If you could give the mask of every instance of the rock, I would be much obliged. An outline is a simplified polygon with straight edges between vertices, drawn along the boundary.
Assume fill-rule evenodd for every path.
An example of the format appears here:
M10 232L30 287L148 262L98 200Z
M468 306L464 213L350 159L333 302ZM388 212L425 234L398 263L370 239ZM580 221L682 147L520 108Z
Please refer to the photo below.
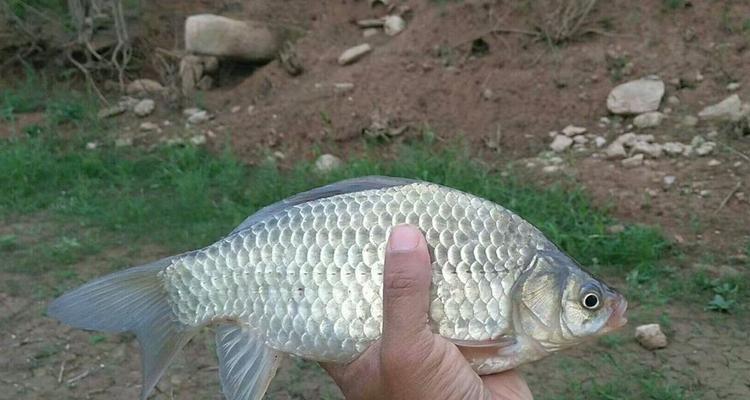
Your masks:
M664 176L662 181L664 190L668 190L669 189L673 186L676 181L676 177L675 176L667 175L669 176Z
M723 120L738 121L742 116L741 112L742 104L740 98L737 94L731 96L716 104L706 107L698 113L698 118L705 120Z
M100 119L104 119L119 115L127 111L129 107L123 104L117 104L117 105L99 110L96 116Z
M573 136L573 141L577 144L585 144L589 141L587 137L583 135Z
M566 150L573 144L573 140L569 137L562 135L557 135L554 139L550 146L551 149L556 152L562 152Z
M132 146L133 142L133 138L131 137L120 137L115 139L115 147L127 147Z
M136 115L140 117L144 117L150 115L155 109L155 102L150 99L144 99L139 102L134 106L133 111Z
M139 127L141 131L155 131L160 130L158 124L151 122L142 122Z
M347 93L353 91L355 87L353 83L345 82L341 82L343 83L334 83L333 87L335 92L340 94Z
M615 235L623 232L627 229L624 225L620 224L614 224L616 225L611 225L606 228L606 232Z
M545 173L555 173L561 170L561 167L558 165L549 165L543 167L542 170Z
M683 118L681 122L682 126L692 127L696 126L700 120L696 117L691 115L688 115L684 117Z
M181 59L180 64L179 71L182 88L182 93L187 96L191 96L204 73L204 67L200 57L193 55L186 55Z
M397 15L392 15L385 17L383 25L384 33L390 36L394 36L398 34L403 31L406 27L406 23L404 19Z
M137 79L129 83L126 87L126 93L130 95L159 93L164 91L164 87L158 82L154 80L142 78L143 79Z
M347 65L353 63L357 61L372 50L372 48L369 44L365 43L357 46L352 47L346 50L339 56L338 61L339 65Z
M625 159L621 161L622 165L627 168L632 168L643 165L644 155L642 154L637 154Z
M679 105L680 103L680 101L678 97L674 95L670 96L669 96L667 100L667 103L673 106Z
M737 82L730 82L726 87L727 90L730 91L734 91L738 90L741 86L741 84Z
M255 106L253 105L249 105L246 110L247 114L249 115L253 115L255 108Z
M330 154L323 154L316 160L315 165L316 170L321 173L328 173L339 168L343 166L342 160L335 156Z
M699 195L702 197L709 197L712 192L709 190L703 189L705 190L700 190Z
M203 56L202 58L201 56L203 67L204 67L204 71L208 73L212 73L218 71L219 67L219 61L217 57L211 56Z
M368 18L370 19L365 19L359 20L358 19L356 23L358 27L366 29L371 28L382 28L385 22L385 18Z
M650 143L643 141L638 140L632 144L632 152L637 153L646 154L653 158L659 158L663 155L662 145L655 143Z
M607 142L607 141L604 137L600 136L596 136L594 139L595 146L598 148L600 148L604 146Z
M230 110L231 113L236 113L240 111L241 110L241 106L233 106Z
M205 110L201 110L199 111L194 113L188 117L188 123L195 125L200 124L207 121L211 119L211 115L206 111Z
M659 324L649 324L638 326L635 331L635 338L641 346L649 350L653 350L663 348L667 346L667 338L662 331Z
M491 101L495 98L495 95L493 90L489 88L485 88L482 92L482 97L484 100Z
M572 137L578 135L584 134L587 130L585 127L580 127L572 125L567 125L562 131L562 132L565 136Z
M182 114L186 117L189 117L201 111L203 111L199 108L195 107L191 107L183 110Z
M369 38L378 34L379 33L379 29L375 28L367 28L362 31L362 34L364 38Z
M265 24L255 21L242 21L211 14L202 14L188 17L185 24L185 47L188 52L198 54L226 58L248 62L266 62L274 59L280 48L280 42L279 33L273 31Z
M606 156L610 159L623 158L627 156L627 153L624 147L623 143L617 141L610 144L605 151Z
M214 80L211 76L205 75L204 75L197 84L198 89L205 91L210 90L214 85Z
M676 142L667 142L662 145L662 149L667 155L672 156L676 156L682 154L684 151L684 147L685 147L682 143Z
M712 159L706 164L710 167L714 167L718 166L722 164L721 161L714 159Z
M657 78L644 78L638 80L632 81L616 86L609 94L607 101L607 107L613 114L639 114L657 110L664 94L665 88L664 82Z
M96 142L87 142L86 145L86 149L89 150L94 150L98 147L98 143Z
M654 111L641 114L635 117L633 121L634 126L640 129L650 128L659 126L662 122L664 118L664 114L657 111Z
M201 134L193 136L189 139L192 144L197 146L205 144L207 140L205 135Z
M691 142L691 146L696 155L701 156L705 156L711 154L714 150L716 146L716 143L711 141L707 141L700 136L695 136Z

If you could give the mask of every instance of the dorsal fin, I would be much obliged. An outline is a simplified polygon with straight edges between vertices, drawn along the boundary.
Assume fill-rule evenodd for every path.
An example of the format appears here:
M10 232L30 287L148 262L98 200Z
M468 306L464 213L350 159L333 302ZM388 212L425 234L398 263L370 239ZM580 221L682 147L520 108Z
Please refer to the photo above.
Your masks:
M300 193L265 207L250 216L246 219L229 234L233 234L249 227L284 209L307 202L338 195L363 191L368 190L373 190L406 185L420 181L411 179L380 176L368 176L366 177L348 179Z

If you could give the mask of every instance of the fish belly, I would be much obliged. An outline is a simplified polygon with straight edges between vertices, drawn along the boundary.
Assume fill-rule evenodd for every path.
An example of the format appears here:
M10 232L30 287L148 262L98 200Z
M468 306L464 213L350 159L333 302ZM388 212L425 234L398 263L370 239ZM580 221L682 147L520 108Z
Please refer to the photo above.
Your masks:
M345 194L305 203L283 210L263 221L176 261L161 274L180 322L195 326L221 320L232 320L248 325L273 349L320 361L346 361L354 358L380 337L382 329L382 282L385 248L390 229L397 224L413 224L423 231L432 253L433 282L430 314L433 330L446 338L464 341L484 341L508 334L511 327L511 288L536 251L552 246L537 229L501 206L462 192L429 183L417 183L400 187Z

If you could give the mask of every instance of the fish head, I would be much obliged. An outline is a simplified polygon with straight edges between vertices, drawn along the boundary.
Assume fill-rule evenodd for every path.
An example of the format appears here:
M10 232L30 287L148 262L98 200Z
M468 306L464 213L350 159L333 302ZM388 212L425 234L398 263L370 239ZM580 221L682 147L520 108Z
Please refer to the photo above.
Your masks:
M604 334L624 326L627 321L625 317L627 302L622 295L579 267L577 263L557 249L540 251L536 254L529 266L520 276L513 288L513 320L516 333L532 339L547 352L555 351L581 342L588 338Z

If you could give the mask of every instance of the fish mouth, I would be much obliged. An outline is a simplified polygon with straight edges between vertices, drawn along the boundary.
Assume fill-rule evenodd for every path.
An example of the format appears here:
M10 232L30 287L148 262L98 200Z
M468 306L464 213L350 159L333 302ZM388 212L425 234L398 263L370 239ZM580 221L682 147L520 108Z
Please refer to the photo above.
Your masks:
M627 307L628 303L626 299L621 295L617 292L616 297L613 301L614 306L611 314L604 327L604 333L610 332L618 329L624 326L628 322L626 315Z

